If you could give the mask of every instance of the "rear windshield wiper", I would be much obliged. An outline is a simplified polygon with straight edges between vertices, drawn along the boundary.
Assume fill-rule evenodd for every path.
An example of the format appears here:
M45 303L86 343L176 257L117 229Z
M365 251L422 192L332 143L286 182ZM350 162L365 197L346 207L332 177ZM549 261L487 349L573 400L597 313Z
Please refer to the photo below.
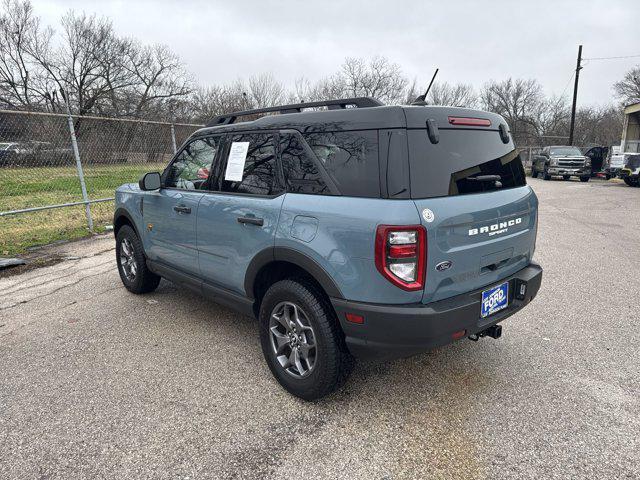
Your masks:
M480 181L484 182L486 181L491 182L491 181L495 182L501 180L501 176L499 175L477 175L479 176L471 177L467 177L467 180L474 181Z
M501 177L500 175L477 175L479 176L471 177L467 177L467 180L471 181L486 182L493 182L495 187L498 188L502 188Z

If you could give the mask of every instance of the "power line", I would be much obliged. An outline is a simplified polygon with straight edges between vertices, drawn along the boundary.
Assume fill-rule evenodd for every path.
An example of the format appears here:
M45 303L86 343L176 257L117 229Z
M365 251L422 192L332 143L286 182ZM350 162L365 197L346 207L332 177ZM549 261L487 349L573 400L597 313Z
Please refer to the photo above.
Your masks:
M576 72L572 72L572 73L563 90L561 96L560 94L561 99L565 94L567 89L574 77L575 73Z
M635 58L640 57L640 54L636 55L621 56L601 57L585 58L582 60L603 60L618 59Z

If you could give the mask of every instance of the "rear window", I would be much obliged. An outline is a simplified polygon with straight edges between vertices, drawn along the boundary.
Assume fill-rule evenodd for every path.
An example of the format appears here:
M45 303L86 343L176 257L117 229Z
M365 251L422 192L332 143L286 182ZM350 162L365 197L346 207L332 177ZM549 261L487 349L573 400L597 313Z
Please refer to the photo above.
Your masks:
M449 195L455 195L477 193L519 187L526 185L526 175L518 152L515 150L500 158L488 161L461 171L452 174L449 190Z
M525 172L518 152L511 143L504 144L497 130L440 129L438 143L432 144L429 140L426 129L410 129L408 133L411 198L427 198L469 194L520 187L526 185Z
M360 131L312 133L303 134L305 139L337 186L342 195L349 196L378 198L380 194L380 188L378 154L378 140L377 131Z

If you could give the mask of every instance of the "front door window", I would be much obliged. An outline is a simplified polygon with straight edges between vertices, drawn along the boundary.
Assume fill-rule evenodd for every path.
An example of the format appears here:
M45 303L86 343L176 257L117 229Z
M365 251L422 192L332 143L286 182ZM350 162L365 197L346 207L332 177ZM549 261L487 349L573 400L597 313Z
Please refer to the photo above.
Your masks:
M219 146L219 138L215 137L207 137L192 141L182 150L178 156L169 167L165 179L165 187L182 189L187 190L200 190L205 189L208 177Z

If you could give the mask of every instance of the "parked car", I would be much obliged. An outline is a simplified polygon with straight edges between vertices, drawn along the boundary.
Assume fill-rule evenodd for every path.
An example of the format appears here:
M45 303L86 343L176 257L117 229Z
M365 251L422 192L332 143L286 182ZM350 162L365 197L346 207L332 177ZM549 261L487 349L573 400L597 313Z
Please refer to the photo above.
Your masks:
M570 146L550 146L542 149L540 153L534 157L532 164L532 177L535 178L539 175L542 175L544 180L549 180L554 176L562 176L564 180L568 180L572 177L577 175L583 183L589 181L591 174L591 165L589 157L584 156L578 147Z
M624 167L621 171L620 176L624 181L627 185L635 187L640 187L640 154L633 155L629 153L626 157L626 162Z
M622 148L619 144L618 145L612 146L606 162L604 171L607 180L618 177L625 165L626 160L626 156L622 152Z
M272 373L286 390L306 400L318 399L336 389L349 372L353 357L383 359L409 356L464 338L501 337L501 322L528 304L538 294L543 269L532 261L536 242L538 199L527 183L523 166L503 117L491 113L461 108L424 106L385 106L371 98L358 98L277 107L222 115L191 136L162 173L149 172L137 183L117 188L114 218L117 266L124 286L133 293L153 292L162 277L191 288L227 306L258 319L262 351ZM241 117L276 112L252 121L237 122ZM311 107L328 109L307 111Z
M2 142L0 145L0 167L5 166L12 166L18 164L18 160L21 156L26 155L28 151L24 146L17 142Z
M73 161L73 152L70 146L59 146L49 142L30 140L29 141L11 142L0 143L0 166L25 167L56 166L71 165Z

